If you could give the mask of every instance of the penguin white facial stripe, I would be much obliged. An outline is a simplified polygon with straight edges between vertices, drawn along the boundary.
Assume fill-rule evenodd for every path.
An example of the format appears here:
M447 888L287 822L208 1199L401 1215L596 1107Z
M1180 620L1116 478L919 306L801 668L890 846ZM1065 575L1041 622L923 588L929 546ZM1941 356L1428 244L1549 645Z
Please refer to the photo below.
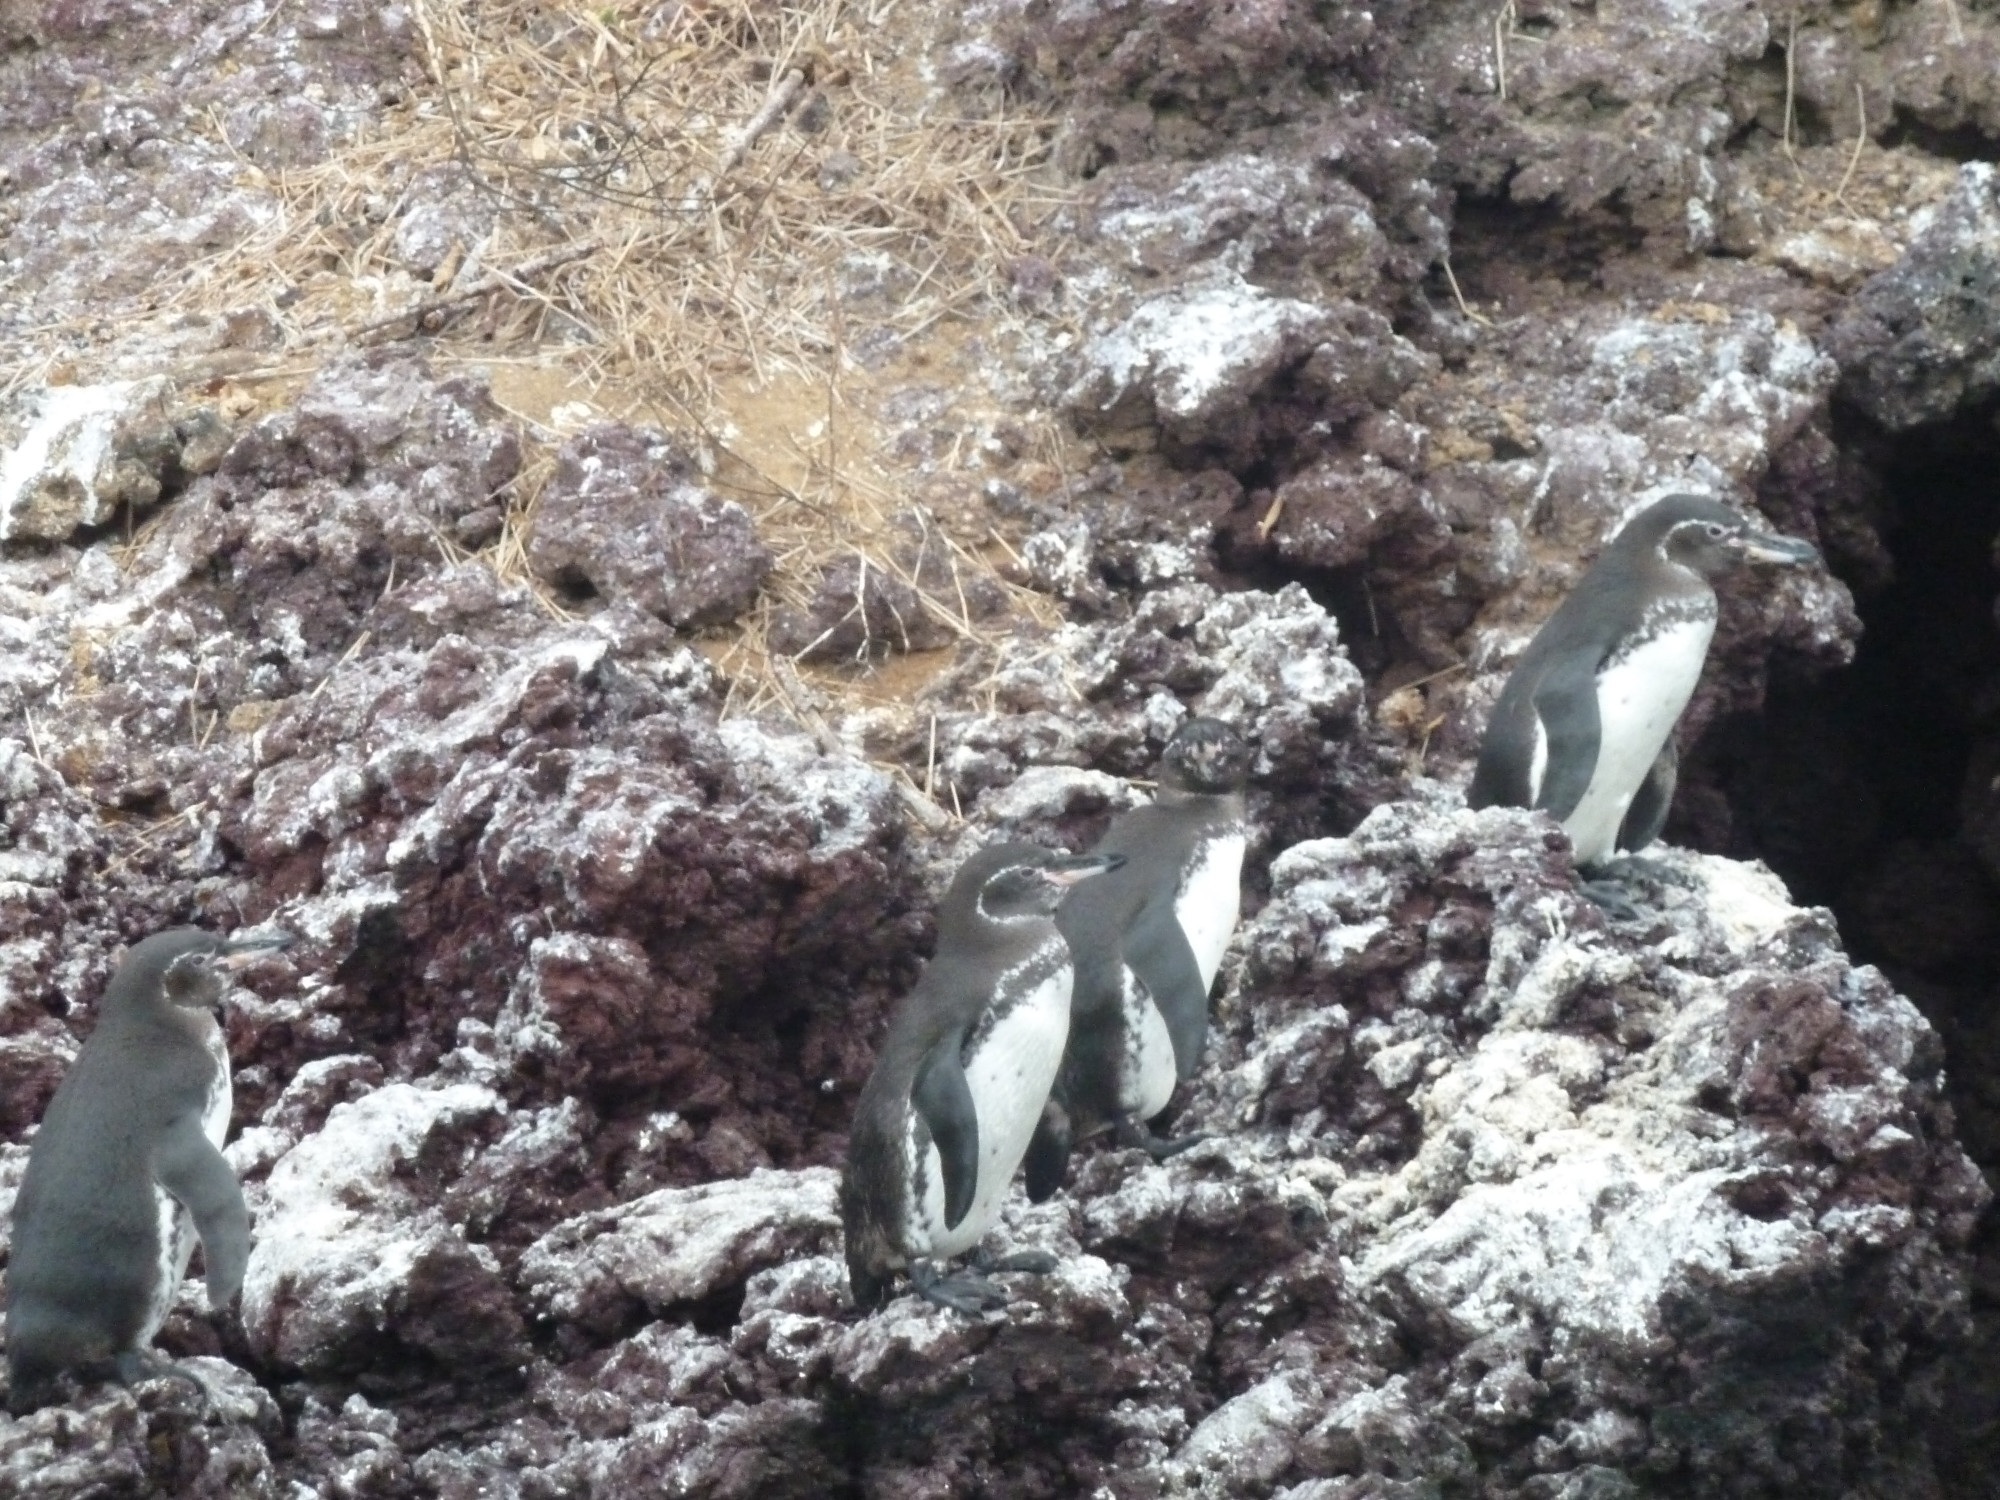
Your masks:
M1587 790L1564 824L1572 840L1578 865L1590 865L1613 854L1618 831L1637 788L1658 756L1698 682L1715 625L1712 616L1684 618L1621 652L1598 674L1599 748Z
M1667 530L1660 538L1656 546L1656 554L1663 563L1676 568L1683 567L1672 557L1672 550L1684 536L1696 540L1722 540L1731 533L1732 529L1709 519L1696 518L1682 521ZM1733 530L1740 531L1740 525Z
M975 902L975 910L982 921L1005 927L1044 922L1047 918L1046 914L1036 912L996 913L987 908L983 891Z

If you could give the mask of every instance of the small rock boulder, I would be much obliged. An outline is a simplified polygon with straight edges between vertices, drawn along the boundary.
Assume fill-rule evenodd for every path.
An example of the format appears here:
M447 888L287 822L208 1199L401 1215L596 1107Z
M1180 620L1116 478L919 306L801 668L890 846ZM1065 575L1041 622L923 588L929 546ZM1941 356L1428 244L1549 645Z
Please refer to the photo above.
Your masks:
M165 488L217 466L225 437L221 422L209 408L176 408L164 379L154 379L83 386L68 385L33 388L0 405L0 540L64 541L81 528L106 525L126 506L137 512L158 503Z
M633 1202L560 1223L523 1254L519 1277L539 1313L602 1334L617 1334L627 1322L700 1300L747 1279L752 1272L832 1249L838 1241L837 1173L819 1166L788 1173L761 1168L744 1178L653 1192Z
M612 424L593 428L572 439L558 454L556 472L542 494L528 555L536 574L571 595L621 597L681 628L728 622L748 609L774 562L743 507L717 497L700 484L698 468L686 451L659 432Z
M1963 166L1957 186L1900 260L1864 284L1829 332L1826 345L1841 368L1841 394L1891 432L1945 419L1990 396L2000 385L2000 173L1988 162Z
M890 653L936 649L952 642L952 630L937 618L914 587L860 553L836 562L825 572L807 608L781 611L771 637L775 647L803 661L877 660Z

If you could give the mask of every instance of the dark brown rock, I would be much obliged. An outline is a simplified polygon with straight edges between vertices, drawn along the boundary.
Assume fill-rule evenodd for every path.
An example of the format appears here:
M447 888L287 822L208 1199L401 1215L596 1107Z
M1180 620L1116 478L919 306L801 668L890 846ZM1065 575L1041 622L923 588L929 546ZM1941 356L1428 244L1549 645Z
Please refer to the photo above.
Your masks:
M1893 431L1943 419L1980 403L2000 389L2000 193L2000 177L1988 163L1963 167L1957 187L1897 264L1868 281L1829 331L1827 348L1842 366L1841 394L1882 426Z
M625 599L680 628L727 622L749 608L773 563L743 508L702 488L694 461L665 435L627 427L594 428L567 443L558 456L557 469L539 499L528 555L537 572L558 588L578 595Z
M917 588L858 553L834 563L823 574L806 608L781 610L774 622L770 641L779 650L800 660L866 662L897 652L929 650L949 644L957 636L938 615L947 606L921 596Z

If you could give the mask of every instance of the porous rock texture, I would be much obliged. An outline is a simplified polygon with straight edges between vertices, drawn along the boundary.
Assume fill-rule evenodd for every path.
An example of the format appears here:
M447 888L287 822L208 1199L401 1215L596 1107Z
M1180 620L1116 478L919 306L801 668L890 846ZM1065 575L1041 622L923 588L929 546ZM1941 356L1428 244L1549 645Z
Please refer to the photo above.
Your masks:
M696 465L659 436L617 426L600 426L565 445L557 457L556 473L540 494L530 550L531 564L544 576L568 593L627 599L676 626L718 624L733 619L751 605L773 561L757 538L750 516L741 506L708 493L695 481Z
M465 558L519 516L520 434L479 382L399 345L333 359L268 414L219 434L192 399L217 358L269 340L279 313L167 324L85 383L16 398L9 433L169 370L150 436L10 442L0 558L0 1211L122 944L167 922L283 923L302 941L248 969L227 1003L238 1166L256 1225L240 1323L213 1321L193 1279L160 1340L209 1386L84 1387L71 1405L0 1421L0 1496L728 1496L1905 1497L1983 1495L2000 1406L1969 1356L1990 1317L1985 1184L1955 1138L1944 1050L1920 1012L1751 861L1668 851L1646 878L1650 917L1615 927L1578 896L1561 831L1534 814L1466 811L1456 790L1507 665L1626 513L1677 489L1719 494L1822 546L1831 568L1730 580L1710 668L1687 719L1677 839L1752 853L1701 743L1714 722L1758 714L1772 676L1839 672L1892 565L1880 488L1850 436L1976 413L1993 392L1992 171L1939 153L2000 135L2000 20L1956 6L1109 4L1012 0L964 9L934 62L954 110L1004 91L1058 118L1053 160L1075 193L1009 292L1024 333L986 371L997 401L1063 414L1088 462L1051 465L996 429L967 442L995 528L1063 623L944 640L915 593L937 565L918 536L897 580L831 558L821 593L776 627L793 651L848 662L949 644L957 656L916 705L852 710L794 681L804 726L746 715L687 632L752 608L771 557L745 514L704 485L693 435L605 425L571 438L541 495L526 562L565 602L551 610L522 575ZM931 903L964 853L996 834L1087 846L1190 711L1226 718L1254 743L1248 921L1226 964L1206 1061L1174 1124L1211 1138L1175 1160L1087 1150L1052 1203L1011 1203L993 1247L1053 1250L1059 1268L980 1321L902 1299L865 1321L848 1308L831 1190L854 1097L932 938ZM427 84L404 7L108 4L0 10L0 318L137 306L264 215L258 172L301 166ZM415 276L497 212L454 170L370 209ZM230 154L174 128L191 111L229 121ZM941 475L921 443L903 455L913 486Z

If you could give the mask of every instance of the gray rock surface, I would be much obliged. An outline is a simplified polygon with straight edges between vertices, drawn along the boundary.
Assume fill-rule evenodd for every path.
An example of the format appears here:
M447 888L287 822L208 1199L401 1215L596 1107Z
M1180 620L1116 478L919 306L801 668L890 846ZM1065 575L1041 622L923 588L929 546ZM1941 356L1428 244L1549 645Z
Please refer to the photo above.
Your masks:
M1984 1020L1893 984L1756 863L1674 848L1641 877L1654 916L1617 927L1579 897L1560 829L1529 813L1467 813L1455 790L1507 665L1629 510L1678 488L1718 494L1823 547L1833 570L1736 580L1691 713L1676 841L1747 853L1726 763L1775 700L1844 671L1908 530L1882 492L1894 433L1985 418L2000 303L1961 293L1991 271L1992 171L1937 152L2000 125L2000 26L1977 6L1506 8L1008 2L939 17L943 109L1046 109L1063 204L1007 264L1004 321L956 328L983 380L959 390L860 326L912 292L892 257L845 255L828 284L856 334L829 366L880 397L895 572L821 556L765 609L772 551L699 461L713 434L593 425L538 470L483 381L413 343L339 354L185 426L211 383L300 347L289 301L191 314L176 291L270 219L274 174L309 172L391 111L437 107L424 18L398 7L107 4L0 12L0 326L128 327L98 366L14 385L0 508L0 1217L122 942L168 922L281 921L304 939L227 998L238 1165L257 1226L240 1330L211 1320L192 1282L160 1341L211 1387L83 1388L72 1406L0 1421L0 1496L991 1496L1972 1497L1991 1469L1994 1272L1978 1161L1998 1161ZM849 1309L831 1194L854 1097L932 939L931 903L958 858L1000 834L1083 848L1124 808L1188 712L1225 718L1256 746L1246 923L1226 962L1206 1063L1173 1123L1211 1138L1171 1162L1091 1148L1051 1204L1012 1202L991 1244L1057 1255L1004 1312L970 1321L904 1297L866 1321ZM1993 731L1966 768L1963 842L1854 843L1883 962L1985 961ZM323 224L402 307L510 218L472 170L387 165L380 192ZM1823 733L1774 773L1814 826L1869 817ZM124 437L33 424L108 389L165 418ZM812 59L818 104L775 128L787 151L842 117L847 59ZM933 503L1036 600L1033 618L937 542ZM716 641L762 610L784 662L754 683ZM949 666L876 692L889 652L949 650ZM1017 422L1068 423L1053 459Z
M1989 398L2000 386L2000 331L1995 328L1991 310L2000 283L2000 177L1990 163L1973 163L1962 169L1955 191L1938 208L1903 257L1864 285L1829 333L1829 347L1843 370L1842 393L1884 428L1898 430L1943 419Z

